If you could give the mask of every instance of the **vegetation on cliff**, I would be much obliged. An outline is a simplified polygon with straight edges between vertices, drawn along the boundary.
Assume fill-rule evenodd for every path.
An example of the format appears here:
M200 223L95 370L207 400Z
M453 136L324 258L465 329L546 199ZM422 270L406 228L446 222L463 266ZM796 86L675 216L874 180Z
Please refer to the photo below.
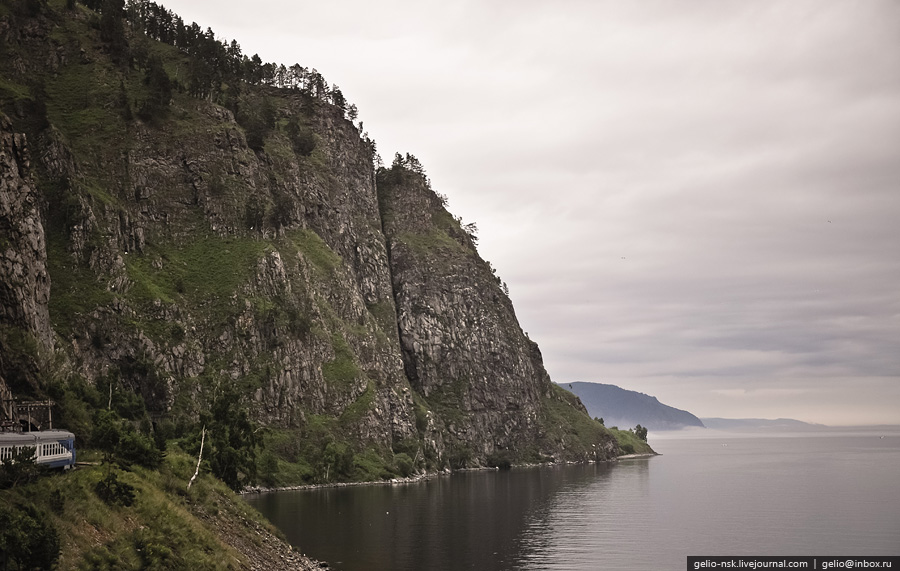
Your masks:
M590 418L579 401L549 382L537 345L521 332L503 282L477 253L474 229L452 216L413 156L397 156L390 168L379 168L375 145L354 121L358 111L314 69L267 64L149 1L0 0L0 391L21 398L49 398L55 401L54 424L76 432L79 446L103 454L104 466L46 480L3 497L6 503L55 513L45 498L70 478L78 500L49 518L53 525L88 545L74 551L100 569L110 560L138 562L170 527L198 525L189 521L155 524L150 506L196 517L202 501L180 487L207 431L201 469L236 490L253 483L269 486L383 479L445 469L532 462L612 459L622 450L614 434ZM107 500L134 489L134 504L109 507ZM201 552L220 550L212 536L198 544ZM161 543L162 559L183 547ZM205 475L200 490L218 485Z
M290 548L277 530L217 479L203 474L187 489L196 459L171 446L165 458L156 468L100 462L99 455L91 454L97 465L83 467L71 473L47 474L26 485L19 485L0 494L0 564L4 569L184 569L317 569L318 565Z

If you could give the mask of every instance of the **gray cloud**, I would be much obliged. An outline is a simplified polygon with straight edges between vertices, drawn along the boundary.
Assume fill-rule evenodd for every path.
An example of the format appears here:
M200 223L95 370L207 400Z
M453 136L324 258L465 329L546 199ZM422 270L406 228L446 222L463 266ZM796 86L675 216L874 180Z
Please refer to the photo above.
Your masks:
M554 380L598 380L656 395L665 402L708 416L785 416L823 423L900 422L900 113L900 4L889 0L618 2L365 2L342 0L308 9L280 0L261 0L249 14L246 3L223 0L212 9L187 0L176 0L167 6L272 61L316 67L359 106L362 120L388 162L394 151L411 152L422 160L437 191L448 195L453 212L479 224L482 253L509 284L521 323L539 344Z

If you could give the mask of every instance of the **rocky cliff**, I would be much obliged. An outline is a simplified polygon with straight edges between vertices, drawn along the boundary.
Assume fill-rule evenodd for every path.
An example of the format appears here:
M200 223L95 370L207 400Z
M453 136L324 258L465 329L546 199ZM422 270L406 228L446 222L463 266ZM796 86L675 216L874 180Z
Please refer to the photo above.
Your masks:
M226 389L236 389L255 423L266 429L267 473L273 483L481 465L500 459L523 461L611 458L617 453L614 438L587 418L582 405L551 384L536 345L523 334L497 278L419 170L401 162L376 174L374 145L338 106L297 90L245 85L217 97L192 94L180 81L179 71L193 65L189 54L132 31L128 36L132 64L118 60L95 15L82 7L67 11L39 3L41 10L0 12L0 337L0 384L19 396L56 398L62 405L59 421L90 432L91 389L105 396L172 437L198 431L197 420ZM162 110L144 117L154 67L146 52L161 60L174 87ZM265 117L262 132L248 117Z
M533 458L565 458L572 454L564 439L547 438L547 426L560 422L549 417L546 401L558 398L544 368L538 346L523 334L511 303L492 267L478 255L472 237L445 208L444 200L431 190L425 176L399 163L379 173L377 184L385 235L387 239L401 350L407 378L417 392L431 405L443 427L434 437L453 450L452 456L463 459L470 456L478 459L511 453L519 457L526 449Z

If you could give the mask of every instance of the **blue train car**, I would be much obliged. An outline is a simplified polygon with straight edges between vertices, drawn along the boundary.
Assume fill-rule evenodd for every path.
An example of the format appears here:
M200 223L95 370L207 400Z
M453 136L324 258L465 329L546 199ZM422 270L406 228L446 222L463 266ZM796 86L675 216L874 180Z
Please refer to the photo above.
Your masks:
M23 447L31 447L35 449L35 460L36 464L53 468L61 468L68 469L75 465L76 458L75 437L73 433L62 430L47 430L43 431L16 433L0 433L0 462L5 461L13 456L16 450Z

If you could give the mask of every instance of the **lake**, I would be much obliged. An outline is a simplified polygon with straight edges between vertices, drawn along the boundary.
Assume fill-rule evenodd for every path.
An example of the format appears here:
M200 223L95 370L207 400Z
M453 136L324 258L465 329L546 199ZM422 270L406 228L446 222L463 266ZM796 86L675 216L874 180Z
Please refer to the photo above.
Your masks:
M247 501L273 522L300 551L341 571L384 570L505 570L684 569L687 555L900 555L900 432L896 428L885 431L866 429L777 434L741 434L701 430L650 434L650 443L661 456L603 464L514 469L502 472L464 472L412 484L382 485L279 492L246 496Z

